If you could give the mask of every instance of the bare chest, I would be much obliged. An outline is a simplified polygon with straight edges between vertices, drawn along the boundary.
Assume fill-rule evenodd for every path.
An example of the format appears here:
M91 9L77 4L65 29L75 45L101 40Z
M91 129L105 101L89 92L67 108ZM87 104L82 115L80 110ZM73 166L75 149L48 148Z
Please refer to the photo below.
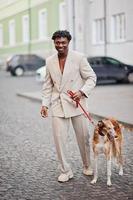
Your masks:
M59 58L59 65L61 73L63 74L64 69L66 60L66 58Z

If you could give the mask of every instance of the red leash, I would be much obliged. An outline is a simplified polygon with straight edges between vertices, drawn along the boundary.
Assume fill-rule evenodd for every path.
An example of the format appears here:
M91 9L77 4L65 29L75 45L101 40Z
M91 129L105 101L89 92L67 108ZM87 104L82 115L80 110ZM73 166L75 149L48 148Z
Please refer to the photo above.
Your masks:
M90 121L94 126L95 124L91 117L89 113L85 111L85 110L80 103L78 99L78 101L74 100L76 103L76 107L80 106L80 107L83 111L86 116ZM73 98L74 93L72 91L68 90L67 93L69 94L70 98L74 99Z

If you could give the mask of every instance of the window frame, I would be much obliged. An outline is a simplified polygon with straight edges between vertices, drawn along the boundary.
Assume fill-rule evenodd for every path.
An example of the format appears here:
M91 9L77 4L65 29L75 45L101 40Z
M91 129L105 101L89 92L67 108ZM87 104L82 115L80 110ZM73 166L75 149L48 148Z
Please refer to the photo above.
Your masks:
M4 37L3 32L3 24L0 24L0 47L3 47L4 45L4 38L3 35Z
M38 19L38 39L40 40L44 40L48 38L48 13L46 8L39 10ZM40 19L42 18L42 14L45 13L45 15L46 13L45 20ZM44 23L45 29L41 28L44 26L42 24Z
M29 22L30 24L29 19L29 15L27 14L25 15L23 15L22 18L22 40L24 43L28 43L30 40L30 32L29 27L30 29ZM27 19L27 25L25 20L25 19ZM26 28L26 32L25 30Z
M95 44L104 44L105 42L105 18L103 17L101 18L97 18L93 20L93 22L92 27L93 25L92 30L92 43Z
M10 46L14 46L16 43L16 29L15 25L16 27L15 20L16 19L11 19L11 21L10 19L8 23L9 35L9 44ZM12 29L11 25L12 26L13 23L13 29Z
M115 43L116 42L124 42L126 39L126 17L125 13L121 12L123 13L118 13L111 16L111 41Z

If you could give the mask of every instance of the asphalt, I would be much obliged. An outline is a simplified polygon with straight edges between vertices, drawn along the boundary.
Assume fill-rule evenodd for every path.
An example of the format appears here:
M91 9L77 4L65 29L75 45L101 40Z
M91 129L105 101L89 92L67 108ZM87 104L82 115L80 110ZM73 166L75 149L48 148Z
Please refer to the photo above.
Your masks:
M89 111L92 116L94 115L98 117L104 118L105 117L113 117L117 119L120 122L128 126L133 127L133 86L132 84L122 85L124 84L118 85L112 84L114 85L106 85L96 86L95 88L88 99L88 105ZM41 91L36 91L34 92L27 92L22 93L20 92L16 94L19 96L24 97L29 99L32 100L41 102Z

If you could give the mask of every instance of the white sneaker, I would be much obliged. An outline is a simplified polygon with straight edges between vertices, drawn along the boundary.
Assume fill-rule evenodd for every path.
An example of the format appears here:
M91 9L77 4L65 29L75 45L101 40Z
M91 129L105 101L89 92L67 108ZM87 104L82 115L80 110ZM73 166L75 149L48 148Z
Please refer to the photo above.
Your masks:
M90 168L84 168L83 170L83 174L89 176L89 175L93 175L93 171L92 168L88 167Z
M67 173L61 173L59 177L58 176L58 181L61 182L66 182L70 179L73 178L73 174L72 171L68 171Z

